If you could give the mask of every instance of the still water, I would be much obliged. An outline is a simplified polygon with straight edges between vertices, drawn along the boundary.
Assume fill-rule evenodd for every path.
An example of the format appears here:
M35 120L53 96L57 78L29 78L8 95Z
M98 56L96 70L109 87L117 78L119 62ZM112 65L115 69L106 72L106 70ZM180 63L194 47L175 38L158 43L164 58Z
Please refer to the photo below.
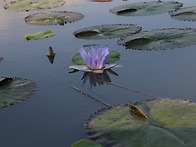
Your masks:
M88 115L106 106L84 95L70 87L71 85L102 101L111 105L116 104L125 104L129 102L133 103L143 99L150 99L154 97L180 99L187 99L196 102L196 45L181 48L153 51L146 51L126 49L116 43L118 39L96 40L88 40L78 39L74 37L73 32L79 29L96 25L109 24L137 24L142 27L142 31L166 28L196 28L196 22L190 22L174 20L167 13L150 16L130 17L117 16L109 12L109 9L123 4L139 2L143 0L114 0L110 2L95 2L88 0L65 0L65 5L50 10L70 11L80 13L86 16L81 20L61 26L36 26L27 24L23 21L25 17L36 12L50 11L48 10L43 10L26 12L10 11L4 9L5 2L0 0L0 57L5 58L0 64L0 76L18 77L30 79L37 83L37 90L26 100L0 110L0 143L2 147L68 147L74 142L83 138L88 138L85 132L84 124ZM120 66L112 70L119 76L109 73L108 74L112 83L124 86L131 90L126 90L113 85L109 85L105 83L102 85L91 86L88 79L84 85L82 80L83 72L79 72L70 74L69 65L73 65L70 57L76 54L82 45L98 44L102 47L108 45L110 49L121 52L121 59L117 62ZM23 35L30 32L40 31L44 30L52 29L56 35L45 39L26 41ZM56 53L53 65L45 55L50 45ZM196 6L196 0L177 0L185 5L184 7Z

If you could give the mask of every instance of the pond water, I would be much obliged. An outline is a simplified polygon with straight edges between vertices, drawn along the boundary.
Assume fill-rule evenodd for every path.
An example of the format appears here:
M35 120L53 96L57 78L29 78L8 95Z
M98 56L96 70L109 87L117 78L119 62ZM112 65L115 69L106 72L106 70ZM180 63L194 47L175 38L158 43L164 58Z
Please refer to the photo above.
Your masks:
M37 83L37 90L26 100L0 110L0 138L1 146L6 147L39 147L43 146L52 147L69 147L73 143L83 138L88 138L84 126L86 119L92 113L101 108L106 106L72 88L74 86L84 92L110 105L132 103L144 99L150 99L156 97L162 98L166 97L174 99L187 99L196 102L196 95L195 91L196 83L196 45L180 48L153 51L131 50L117 44L117 38L113 39L99 40L88 40L78 39L74 37L73 32L79 29L96 25L109 24L137 24L142 27L142 31L166 28L196 28L196 22L190 21L180 21L172 19L167 13L149 16L129 17L117 16L109 12L109 9L123 4L139 2L143 0L129 0L125 1L119 0L114 0L110 2L95 2L88 0L65 0L65 5L50 10L57 10L79 12L86 17L78 21L61 26L57 25L53 26L38 26L26 24L24 20L25 17L36 12L49 11L45 10L22 12L5 10L3 7L5 5L4 1L0 1L0 57L5 58L0 64L0 76L28 78ZM98 44L102 47L108 45L110 49L119 51L121 55L120 59L117 63L121 66L112 69L118 76L108 73L111 81L114 85L104 83L103 85L91 86L88 79L84 85L82 80L83 72L78 72L70 74L71 69L67 69L69 65L74 65L71 60L71 56L76 54L82 45ZM26 33L44 30L52 29L56 35L45 39L27 41L23 36ZM45 55L50 45L56 53L53 65ZM177 0L185 5L183 7L196 6L196 0ZM121 85L129 89L121 88L115 85Z

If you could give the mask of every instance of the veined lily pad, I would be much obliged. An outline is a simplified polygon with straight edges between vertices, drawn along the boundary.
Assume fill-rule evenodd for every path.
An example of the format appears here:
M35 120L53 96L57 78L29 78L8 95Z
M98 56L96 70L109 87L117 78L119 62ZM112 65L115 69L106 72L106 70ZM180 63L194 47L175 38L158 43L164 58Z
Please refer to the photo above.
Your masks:
M83 39L96 39L94 40L102 39L106 39L119 37L130 34L138 33L141 29L141 27L135 24L111 24L107 25L101 25L85 28L82 29L75 32L74 33L75 37Z
M87 128L87 132L90 138L106 146L135 147L143 146L148 147L155 147L171 146L186 147L184 146L192 147L196 147L195 137L196 139L196 119L195 115L196 111L196 103L192 103L188 101L182 100L174 100L165 98L163 99L156 99L144 101L137 102L135 105L143 111L148 117L147 119L141 119L132 115L129 105L119 105L112 107L109 109L103 109L91 116L86 124Z
M109 55L107 59L106 64L108 64L118 61L120 58L120 53L116 51L112 50L109 50ZM81 65L85 65L85 64L79 52L78 54L77 54L72 57L72 61L77 64Z
M24 39L25 38L28 40L35 39L36 40L37 39L46 38L50 36L54 35L54 34L51 29L47 31L44 31L32 32L24 35Z
M4 6L5 9L13 10L17 10L26 11L33 10L42 9L51 8L63 5L64 3L64 1L62 0L15 0L17 1L13 1L9 3Z
M80 140L73 144L72 145L71 147L101 147L101 144L98 143L94 141L85 139L81 139L83 140Z
M118 39L118 44L123 45L127 48L133 49L150 50L154 49L156 50L160 49L177 48L186 46L196 44L196 29L189 29L191 28L184 29L172 28L170 29L152 30L153 31L140 32L140 33L125 37L119 40Z
M170 12L171 17L179 20L190 21L195 21L196 19L196 6L194 7L183 8L175 11Z
M165 13L169 11L175 10L180 8L181 6L182 8L182 3L171 1L167 2L157 1L152 1L150 2L145 2L133 3L120 6L116 7L112 9L110 9L110 12L116 14L116 15L129 16L136 16L151 15Z
M85 16L79 13L74 12L58 11L52 11L50 12L43 12L34 14L26 17L25 20L26 23L37 25L54 25L58 24L60 25L64 25L65 23L72 22L82 19Z
M0 77L0 108L7 106L8 106L19 101L23 100L31 94L32 94L36 87L36 84L34 82L27 79L16 78Z

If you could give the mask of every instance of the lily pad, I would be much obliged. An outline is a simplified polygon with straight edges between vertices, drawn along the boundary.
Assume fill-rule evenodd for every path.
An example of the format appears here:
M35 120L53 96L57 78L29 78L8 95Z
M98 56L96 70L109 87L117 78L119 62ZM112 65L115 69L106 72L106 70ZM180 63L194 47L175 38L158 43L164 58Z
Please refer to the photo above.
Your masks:
M89 119L86 125L87 127L87 132L90 138L106 146L110 146L129 147L131 146L136 147L142 146L149 147L157 146L155 147L171 146L186 147L184 146L195 147L196 145L195 139L196 137L196 119L195 115L196 111L196 104L189 101L183 100L175 100L164 98L162 99L157 99L142 101L135 103L135 107L136 106L145 113L149 117L146 119L141 119L133 115L129 106L130 105L119 105L106 109L101 110L93 115Z
M116 51L112 50L109 50L109 55L107 59L106 64L108 64L118 61L120 58L120 53ZM72 61L77 64L81 65L85 65L85 64L79 52L78 54L77 54L72 57Z
M37 14L30 15L25 18L25 22L30 24L37 25L55 25L59 24L60 25L64 25L66 23L70 22L70 23L81 19L85 16L79 13L74 12L58 11L49 11L51 12L47 12L35 13Z
M141 27L135 24L110 24L106 25L101 25L90 27L84 28L79 30L75 32L74 33L74 34L76 38L87 39L93 39L97 40L102 39L106 39L115 38L130 34L138 33L141 29Z
M51 8L63 5L64 3L64 1L62 0L15 0L17 1L13 1L9 3L4 6L5 9L14 10L19 10L24 11L35 10L42 9Z
M33 81L26 79L16 78L0 77L0 108L11 105L12 104L20 101L25 99L26 98L31 94L32 94L36 87L36 85Z
M133 3L120 6L116 7L112 9L110 9L110 12L116 14L116 15L127 16L137 16L152 15L159 14L178 9L182 7L182 3L177 2L173 1L166 2L158 1L152 1L150 2L145 2Z
M170 12L171 17L175 19L186 21L196 21L196 6L194 7L183 8L175 11Z
M73 144L72 145L71 147L101 147L101 144L98 143L94 141L85 139L81 139L83 140L80 140Z
M25 37L27 40L36 39L34 40L39 39L46 38L50 36L53 36L54 34L50 28L48 31L44 31L32 32L24 35L24 39Z
M118 39L118 44L123 45L127 48L133 49L146 50L156 50L160 49L177 48L186 46L196 44L196 29L191 29L189 28L185 29L173 28L169 28L171 29L151 30L153 31L140 32L140 33L125 37L119 40Z

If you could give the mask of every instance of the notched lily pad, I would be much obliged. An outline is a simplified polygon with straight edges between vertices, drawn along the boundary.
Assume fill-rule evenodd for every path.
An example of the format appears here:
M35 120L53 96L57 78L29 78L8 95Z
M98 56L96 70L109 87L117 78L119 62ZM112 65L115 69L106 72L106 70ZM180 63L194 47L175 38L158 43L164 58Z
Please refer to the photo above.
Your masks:
M120 105L114 106L108 109L104 109L100 110L92 115L88 120L86 125L87 129L87 133L90 138L100 143L104 146L114 146L127 147L134 146L132 147L144 146L148 147L159 146L177 146L182 147L187 146L192 147L196 146L195 137L196 139L196 117L194 117L196 112L196 104L189 101L183 100L174 100L166 98L161 99L145 100L144 101L136 102L134 105L137 107L149 117L146 119L141 119L134 116L130 111L129 105Z
M135 24L109 24L107 25L101 25L85 28L82 29L75 32L74 33L74 34L76 38L87 39L93 39L97 40L102 39L106 39L115 38L130 34L138 33L141 29L141 27Z
M153 1L149 2L145 2L133 3L120 6L116 7L112 9L110 9L110 12L116 14L116 15L127 16L138 16L151 15L165 13L169 11L175 10L180 8L182 7L182 3L171 1L167 2L157 1Z
M17 1L13 1L9 3L4 6L5 9L13 10L17 10L26 11L33 10L44 9L51 8L63 5L64 3L64 1L62 0L15 0Z
M36 84L32 81L27 79L15 78L4 77L0 77L0 108L11 105L12 104L20 101L25 99L26 98L31 94L33 93L33 92L36 88Z
M50 28L48 31L44 31L32 32L24 35L24 39L25 37L27 41L28 40L35 39L35 40L38 39L46 38L54 35L54 34Z
M196 29L191 29L189 28L185 29L173 28L169 28L171 29L151 30L153 31L140 32L140 33L124 37L119 40L118 39L118 44L123 45L127 48L131 49L148 50L168 49L171 48L177 48L186 46L196 44Z
M196 21L196 6L194 7L192 7L184 8L170 12L170 14L172 18L184 21Z
M55 25L60 24L58 25L63 25L69 22L70 22L70 23L81 19L85 16L79 13L74 12L60 11L51 11L49 12L44 12L38 13L31 15L30 15L25 18L25 22L29 24L38 25Z
M120 58L120 53L116 51L112 50L109 50L109 55L107 59L106 64L114 63L115 62L119 60ZM78 54L77 54L72 57L72 61L77 64L81 65L85 65L85 64L79 52Z

